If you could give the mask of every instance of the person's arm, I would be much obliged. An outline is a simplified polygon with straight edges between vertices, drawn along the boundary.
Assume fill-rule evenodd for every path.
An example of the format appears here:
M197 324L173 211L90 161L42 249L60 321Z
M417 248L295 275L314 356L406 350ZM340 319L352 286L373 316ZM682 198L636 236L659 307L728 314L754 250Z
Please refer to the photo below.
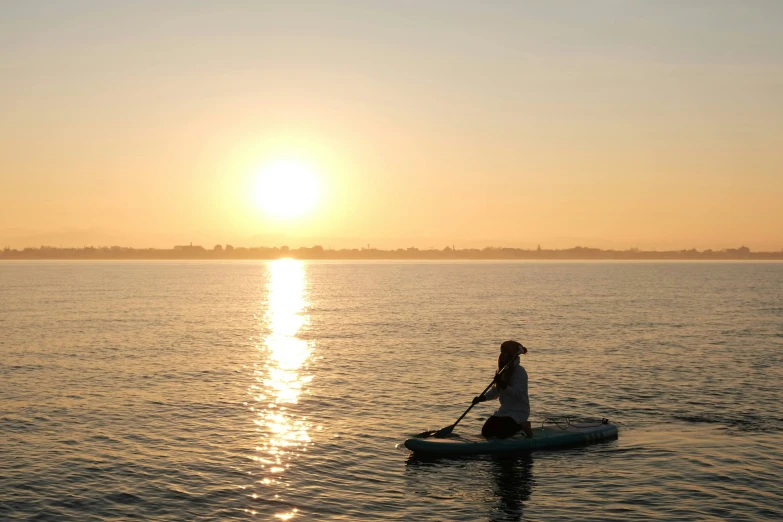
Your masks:
M478 396L473 399L473 405L489 400L493 400L499 396L499 392L496 384L493 384L489 391L482 395Z
M497 386L497 384L493 384L489 391L484 394L485 401L486 400L493 400L499 397L499 390Z

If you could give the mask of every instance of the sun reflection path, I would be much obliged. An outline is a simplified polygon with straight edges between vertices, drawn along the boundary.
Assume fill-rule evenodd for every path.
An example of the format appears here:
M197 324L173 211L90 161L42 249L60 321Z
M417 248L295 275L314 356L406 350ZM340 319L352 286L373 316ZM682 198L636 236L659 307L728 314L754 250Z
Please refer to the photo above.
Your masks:
M299 417L292 410L291 406L298 404L300 396L313 377L307 373L308 363L313 353L313 344L298 337L301 331L308 327L306 275L303 263L288 258L272 262L267 265L270 272L267 301L267 310L263 319L268 333L259 349L266 355L255 370L256 383L251 390L255 404L251 409L257 413L255 421L261 434L261 442L253 459L258 462L263 471L260 485L267 487L284 486L280 479L294 457L306 449L311 442L308 433L310 425L306 417ZM274 515L283 520L292 519L297 513L297 509Z

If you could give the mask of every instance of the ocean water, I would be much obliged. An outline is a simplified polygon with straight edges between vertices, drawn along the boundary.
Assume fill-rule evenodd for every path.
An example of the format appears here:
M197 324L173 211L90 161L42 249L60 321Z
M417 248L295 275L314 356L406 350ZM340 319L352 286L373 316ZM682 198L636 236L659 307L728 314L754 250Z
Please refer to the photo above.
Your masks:
M0 268L0 520L494 520L771 520L783 518L783 263L455 262L6 262ZM550 416L607 417L621 427L618 440L562 451L540 451L524 456L416 459L400 445L410 434L451 424L492 378L500 341L517 338L531 350L522 360L529 374L533 425ZM493 406L482 403L456 428L459 433L477 433Z

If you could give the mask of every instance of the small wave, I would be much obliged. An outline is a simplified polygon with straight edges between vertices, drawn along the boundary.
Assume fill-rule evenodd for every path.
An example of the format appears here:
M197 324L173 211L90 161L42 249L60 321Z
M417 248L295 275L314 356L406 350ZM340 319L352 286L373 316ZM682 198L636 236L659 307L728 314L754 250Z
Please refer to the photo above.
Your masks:
M35 429L35 423L34 423L27 419L14 417L10 416L5 416L0 419L3 425L3 429L12 432L27 431Z
M741 418L733 418L717 416L695 415L674 415L673 417L678 420L690 423L719 424L724 426L728 429L732 429L745 432L776 432L783 430L783 419L758 417L759 416L745 416Z
M106 500L116 503L123 504L136 504L142 502L143 500L142 498L136 495L130 493L122 492L114 493L105 496Z
M107 435L99 434L100 435L96 435L89 437L88 441L99 442L119 443L120 441L117 439Z
M7 367L9 370L20 371L32 371L44 369L44 367L40 365L36 364L31 364L27 365L14 365Z
M754 335L754 331L748 328L739 329L723 330L720 335L729 336L746 337Z
M92 503L90 499L74 495L69 495L51 502L51 506L83 511L89 508Z
M184 501L197 504L206 502L207 498L204 494L192 493L177 487L171 486L167 488L164 494L165 497L173 500Z

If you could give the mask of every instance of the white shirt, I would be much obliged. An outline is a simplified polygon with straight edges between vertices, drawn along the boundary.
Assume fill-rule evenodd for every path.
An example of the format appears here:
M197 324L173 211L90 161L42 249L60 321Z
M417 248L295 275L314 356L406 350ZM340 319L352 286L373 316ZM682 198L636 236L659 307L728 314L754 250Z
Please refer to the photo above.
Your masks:
M497 384L493 384L492 388L484 395L488 401L499 397L500 406L492 415L503 417L512 417L519 425L528 420L530 410L528 392L528 376L525 369L519 363L519 359L516 359L512 376L509 385L504 389L498 388Z

